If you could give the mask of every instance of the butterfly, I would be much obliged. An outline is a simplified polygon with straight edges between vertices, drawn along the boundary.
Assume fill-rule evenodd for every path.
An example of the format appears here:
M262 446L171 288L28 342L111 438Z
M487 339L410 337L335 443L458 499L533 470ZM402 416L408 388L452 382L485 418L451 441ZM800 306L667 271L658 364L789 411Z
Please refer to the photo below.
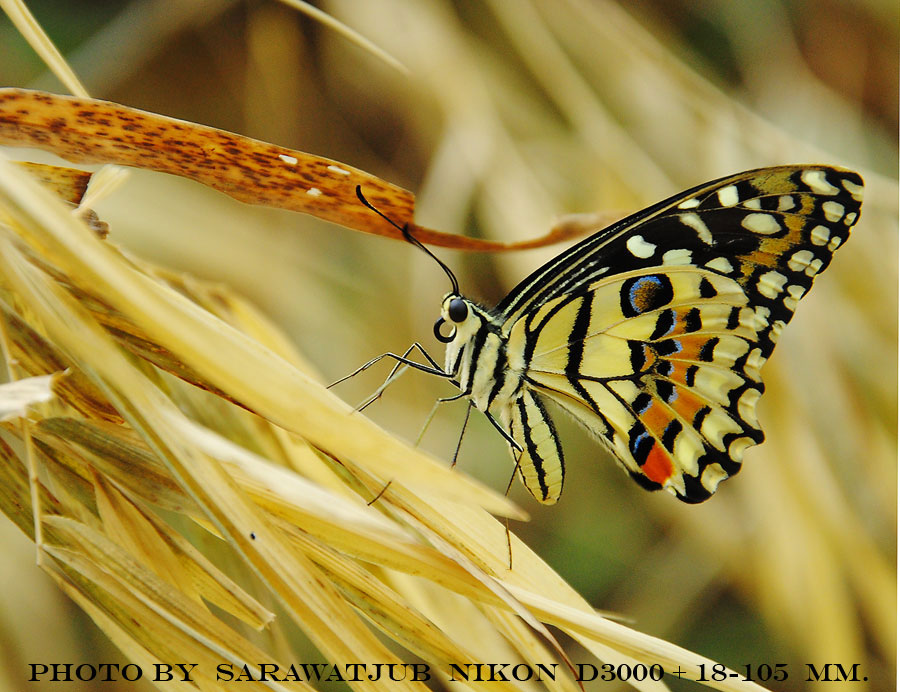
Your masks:
M739 472L745 450L764 441L755 410L764 387L759 373L798 304L848 236L860 213L864 181L856 172L823 165L791 165L752 170L702 184L638 212L577 243L529 275L493 309L462 296L454 273L405 229L404 234L439 263L451 279L452 290L444 296L433 335L447 346L443 368L417 343L402 356L384 355L452 381L475 408L485 413L507 438L521 481L538 502L552 505L561 495L565 474L563 449L547 407L549 401L572 416L602 443L626 472L645 490L667 490L687 504L708 500L721 481ZM415 346L430 361L428 367L407 358Z

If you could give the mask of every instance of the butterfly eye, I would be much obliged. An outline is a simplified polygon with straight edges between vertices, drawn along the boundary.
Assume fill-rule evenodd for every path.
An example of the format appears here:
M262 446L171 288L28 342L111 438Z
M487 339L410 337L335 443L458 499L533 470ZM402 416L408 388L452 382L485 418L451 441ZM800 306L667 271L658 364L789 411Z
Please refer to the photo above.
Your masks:
M433 329L435 338L439 341L445 343L449 343L455 338L456 332L455 326L448 335L441 334L441 328L445 321L443 318L438 318L434 325Z
M450 301L448 309L448 315L453 322L458 323L464 322L468 315L468 307L465 301L459 298L455 298Z

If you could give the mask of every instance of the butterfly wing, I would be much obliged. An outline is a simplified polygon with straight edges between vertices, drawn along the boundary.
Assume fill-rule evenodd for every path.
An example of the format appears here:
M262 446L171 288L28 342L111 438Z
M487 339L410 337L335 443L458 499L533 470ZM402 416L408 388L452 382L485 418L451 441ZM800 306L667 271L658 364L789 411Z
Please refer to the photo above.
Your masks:
M590 429L612 450L616 458L641 485L649 489L669 488L684 501L699 501L710 496L719 481L737 471L744 448L762 441L754 407L763 389L758 370L762 362L756 343L766 325L748 304L748 297L737 282L706 270L681 266L665 270L641 270L600 280L582 292L554 298L527 319L518 320L509 336L509 351L522 352L528 360L525 388L532 393L552 399ZM538 470L549 466L543 460L535 465Z
M644 488L667 488L686 502L707 500L721 480L739 471L743 450L763 440L754 409L764 387L758 373L799 301L842 243L859 216L863 180L853 172L822 166L788 166L751 171L702 185L644 210L582 241L525 279L497 308L503 318L511 364L525 373L526 390L556 401L602 439L625 468ZM536 459L527 458L534 469L554 468L554 458Z

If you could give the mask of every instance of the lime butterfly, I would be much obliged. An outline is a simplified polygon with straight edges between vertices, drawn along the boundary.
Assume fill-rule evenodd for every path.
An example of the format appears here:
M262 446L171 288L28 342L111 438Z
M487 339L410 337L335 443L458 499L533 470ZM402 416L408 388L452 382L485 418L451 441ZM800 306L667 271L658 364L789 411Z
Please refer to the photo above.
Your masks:
M638 212L586 238L530 274L492 310L462 296L452 272L405 229L406 237L436 259L451 279L453 289L443 299L434 334L447 347L443 368L417 343L402 356L384 354L402 363L449 379L481 411L505 434L525 488L541 503L554 504L562 492L565 470L562 446L546 406L551 401L585 426L644 489L666 489L688 504L708 500L721 481L739 471L744 450L763 441L755 409L764 388L759 372L797 306L859 218L864 183L856 172L823 165L793 165L752 170L702 184ZM430 361L428 367L407 358L415 347Z

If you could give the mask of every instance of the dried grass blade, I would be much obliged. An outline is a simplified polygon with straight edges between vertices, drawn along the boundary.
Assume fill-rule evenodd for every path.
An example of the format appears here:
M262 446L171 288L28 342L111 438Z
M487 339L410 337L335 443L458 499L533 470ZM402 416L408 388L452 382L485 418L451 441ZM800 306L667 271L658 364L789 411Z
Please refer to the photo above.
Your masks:
M603 649L597 649L596 644L608 648L644 663L660 663L668 670L673 670L678 666L688 669L690 678L697 680L700 676L699 664L705 664L708 671L715 662L664 640L644 634L584 609L570 606L546 597L508 584L509 591L536 613L541 619L566 631L599 657L603 657ZM755 683L744 679L740 676L723 681L706 681L707 686L731 692L760 692L766 689Z
M181 415L165 398L132 368L85 311L58 287L25 262L9 243L5 243L0 256L0 276L33 306L51 337L70 351L74 360L83 368L87 367L131 425L139 431L245 560L279 598L287 610L329 661L367 660L400 663L372 634L314 565L290 547L237 487L220 465L180 438L170 422ZM420 685L405 681L391 685L403 689L419 689ZM388 689L383 680L371 684L376 689Z
M416 655L429 662L434 670L450 675L449 663L464 664L475 661L483 660L483 651L473 651L468 639L454 640L441 628L428 619L405 598L369 572L320 543L302 537L303 549L336 583L345 597L391 638ZM480 681L473 688L512 692L516 687L498 679ZM477 628L479 623L469 622L473 628Z
M88 418L118 422L122 422L121 416L113 409L100 391L54 346L25 322L4 300L0 300L0 319L3 319L7 340L9 362L13 362L19 370L30 375L40 375L50 372L59 373L52 383L54 393L63 401Z
M239 665L249 664L255 668L259 663L272 662L271 657L179 592L146 571L126 553L99 533L82 524L60 517L49 517L47 523L60 538L72 544L75 548L48 545L46 551L60 563L68 583L84 595L78 605L93 604L85 609L91 614L99 608L116 627L109 634L114 635L116 630L153 654L156 661L188 661L198 664L194 671L214 683L216 666L224 661ZM274 689L295 690L312 690L303 683L292 682L281 685L274 684ZM272 689L272 685L248 681L248 689Z
M342 22L336 19L331 15L303 0L279 0L284 4L289 6L330 28L380 59L403 74L408 76L409 72L407 67L384 50Z
M300 544L312 537L322 543L367 562L421 576L472 598L482 588L453 562L407 536L395 524L381 518L376 509L352 504L342 497L331 496L317 507L310 502L313 496L302 489L311 487L301 479L286 476L286 471L257 458L253 463L263 467L246 472L240 463L224 462L238 484L290 541ZM199 508L177 484L140 438L124 427L58 417L41 420L35 427L35 435L40 448L84 479L90 477L82 465L72 459L76 454L68 447L73 446L91 467L148 502L189 516L209 530L214 531ZM334 511L339 507L345 507L345 511Z
M151 504L175 512L199 516L203 512L172 477L170 473L134 431L122 425L87 421L66 417L50 417L39 421L34 428L35 439L51 460L68 468L86 482L90 482L89 468L96 470Z
M202 598L229 612L258 630L270 623L275 616L219 570L184 538L154 515L145 511L101 476L94 473L94 485L98 508L105 532L109 537L151 567L157 575L200 603Z
M472 597L489 603L503 602L503 608L519 614L524 607L530 614L525 621L538 621L554 625L567 632L601 660L617 663L662 663L668 671L679 665L692 671L699 677L698 663L707 663L707 670L714 662L677 646L614 622L600 615L553 570L512 534L513 570L508 570L505 527L493 517L475 508L457 507L451 510L440 498L415 496L402 488L392 488L385 495L388 505L408 514L412 523L421 522L425 532L435 539L434 532L451 547L448 555L457 563L471 560L477 567L469 569L470 575L481 581L476 575L478 568L497 577L499 590L493 590L493 598L486 598L484 588ZM717 689L748 692L764 690L759 685L739 679L705 683ZM648 683L641 689L658 690L666 688ZM456 550L461 553L460 559L453 558Z
M0 0L0 6L4 11L21 34L63 84L74 93L84 96L88 95L87 91L77 76L36 20L22 0Z
M0 165L0 197L15 218L24 241L41 249L43 255L67 275L69 282L87 293L98 293L127 320L154 336L154 340L207 382L265 418L301 436L338 457L358 462L383 478L440 491L445 496L466 504L478 504L498 514L519 517L524 515L508 499L452 471L382 431L367 418L354 414L348 405L277 356L191 302L142 274L65 212L58 200L23 176L16 176L8 165Z
M0 421L8 421L25 416L27 408L31 405L48 401L53 397L52 384L55 375L46 375L17 380L0 385Z

